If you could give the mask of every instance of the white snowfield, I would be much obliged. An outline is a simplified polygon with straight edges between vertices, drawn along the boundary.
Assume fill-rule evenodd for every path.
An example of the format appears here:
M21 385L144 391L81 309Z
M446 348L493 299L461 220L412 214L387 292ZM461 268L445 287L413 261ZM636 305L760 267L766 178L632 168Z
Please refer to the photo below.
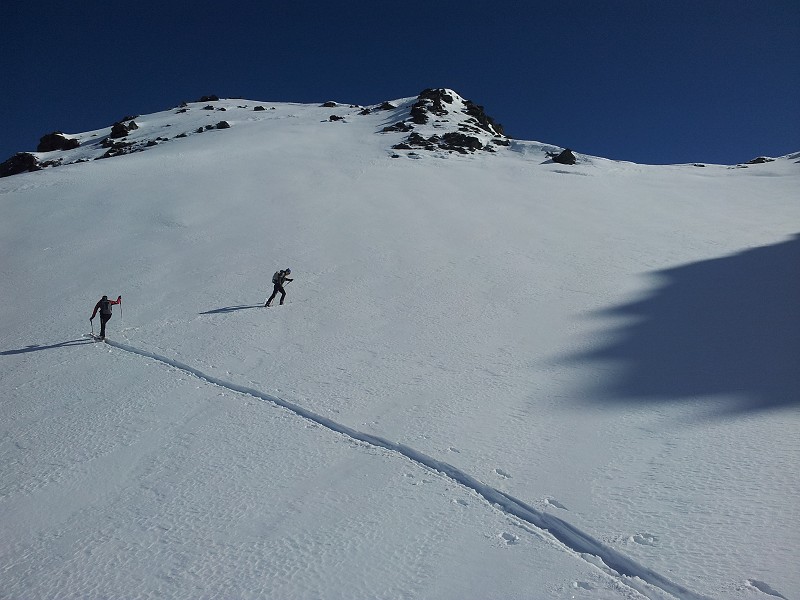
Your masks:
M580 155L575 166L555 164L544 154L554 146L515 139L488 151L392 150L409 133L380 131L407 116L414 97L389 110L224 100L138 117L128 141L161 140L141 153L95 161L111 128L75 135L82 147L37 156L83 162L0 179L0 465L0 599L64 598L537 599L800 599L800 185L800 154L746 166L645 166ZM124 297L107 326L107 344L91 340L91 310L102 295ZM426 138L466 122L455 93L450 112L414 129ZM264 308L274 270L292 268L285 304ZM197 130L225 119L230 129Z

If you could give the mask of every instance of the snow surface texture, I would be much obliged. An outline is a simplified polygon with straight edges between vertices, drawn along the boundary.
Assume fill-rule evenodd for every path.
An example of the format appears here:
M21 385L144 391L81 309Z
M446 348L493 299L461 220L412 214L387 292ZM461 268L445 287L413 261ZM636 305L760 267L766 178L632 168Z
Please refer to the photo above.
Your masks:
M3 301L0 308L0 597L339 598L799 598L798 401L800 219L798 155L746 167L644 166L582 156L574 167L554 164L544 154L554 146L517 140L485 152L393 148L410 134L382 130L407 118L415 97L384 110L225 100L136 118L139 139L170 138L139 153L0 179ZM87 339L91 309L102 294L124 297L108 326L108 344ZM289 266L293 272L285 306L263 307L273 271ZM459 96L453 108L415 130L427 139L464 120ZM48 155L92 159L108 130L78 134L82 147ZM220 120L220 107L231 128L204 130Z

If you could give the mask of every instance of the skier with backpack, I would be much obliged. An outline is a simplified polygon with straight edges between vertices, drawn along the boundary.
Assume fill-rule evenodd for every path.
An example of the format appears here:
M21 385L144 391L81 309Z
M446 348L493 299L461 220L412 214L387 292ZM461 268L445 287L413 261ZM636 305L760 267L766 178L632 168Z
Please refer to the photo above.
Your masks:
M91 322L99 311L100 315L101 331L100 329L99 339L105 339L105 328L107 321L111 318L112 314L111 305L121 304L121 296L118 296L117 300L109 300L105 294L97 303L90 318Z
M272 294L266 302L264 306L269 308L272 301L279 291L281 293L280 304L283 305L286 293L283 286L284 283L294 281L287 276L291 273L291 269L287 268L286 269L277 271L274 274L272 280L274 287Z

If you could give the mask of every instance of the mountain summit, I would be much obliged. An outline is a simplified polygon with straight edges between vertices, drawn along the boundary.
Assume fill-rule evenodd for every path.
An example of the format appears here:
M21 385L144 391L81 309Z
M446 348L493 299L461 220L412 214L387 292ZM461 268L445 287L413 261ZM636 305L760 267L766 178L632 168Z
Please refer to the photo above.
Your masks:
M358 131L364 143L372 135L382 136L385 153L394 158L419 158L421 154L441 158L456 154L496 153L507 149L529 160L567 165L593 161L592 156L577 155L567 148L535 142L512 140L505 134L503 126L486 113L483 107L446 88L428 88L416 96L365 106L328 101L322 104L272 103L239 99L222 99L214 95L201 97L197 102L183 102L173 109L146 115L127 115L106 128L71 135L58 131L42 136L35 152L20 152L0 164L0 178L60 166L133 154L166 144L179 143L188 138L211 132L234 128L250 128L259 135L269 136L275 123L285 118L306 119L348 125L359 121L368 126ZM749 162L753 164L774 160L766 156Z
M410 108L408 116L384 128L382 132L411 132L405 140L392 147L397 150L423 149L428 151L441 150L449 152L455 151L464 154L478 150L495 151L496 146L508 146L509 142L504 133L503 128L484 112L483 107L464 99L452 90L440 88L423 90Z
M0 177L65 165L115 157L147 150L158 145L180 141L185 138L216 130L247 126L253 123L274 118L270 111L297 105L220 98L216 96L204 96L194 103L183 102L172 110L146 115L125 116L106 128L78 134L50 133L43 136L35 152L20 152L0 164ZM501 126L485 113L483 107L463 98L451 89L425 89L417 97L385 102L367 107L328 101L318 108L333 109L327 117L330 122L349 122L353 120L388 113L392 123L376 128L375 133L386 134L398 133L408 134L399 140L389 138L391 150L419 150L466 154L481 150L491 152L510 143Z

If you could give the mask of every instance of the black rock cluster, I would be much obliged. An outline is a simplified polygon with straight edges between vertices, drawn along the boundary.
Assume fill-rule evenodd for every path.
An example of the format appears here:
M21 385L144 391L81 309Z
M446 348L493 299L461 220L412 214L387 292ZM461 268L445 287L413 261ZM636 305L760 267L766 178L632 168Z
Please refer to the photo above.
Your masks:
M399 150L419 149L428 150L443 150L465 154L481 150L493 152L495 144L505 146L509 144L504 135L502 126L486 114L482 106L477 105L470 101L464 101L464 112L469 118L460 121L456 130L426 138L414 130L415 125L425 125L433 121L435 125L446 122L445 117L456 110L454 105L455 99L449 91L443 88L428 88L421 92L412 106L408 118L402 120L387 126L383 129L383 133L396 132L412 132L407 138L392 147ZM494 136L492 143L484 145L476 135L484 135L488 133Z
M58 150L67 150L76 148L80 146L79 140L65 137L62 132L53 132L40 138L40 141L37 147L37 152L48 152Z

